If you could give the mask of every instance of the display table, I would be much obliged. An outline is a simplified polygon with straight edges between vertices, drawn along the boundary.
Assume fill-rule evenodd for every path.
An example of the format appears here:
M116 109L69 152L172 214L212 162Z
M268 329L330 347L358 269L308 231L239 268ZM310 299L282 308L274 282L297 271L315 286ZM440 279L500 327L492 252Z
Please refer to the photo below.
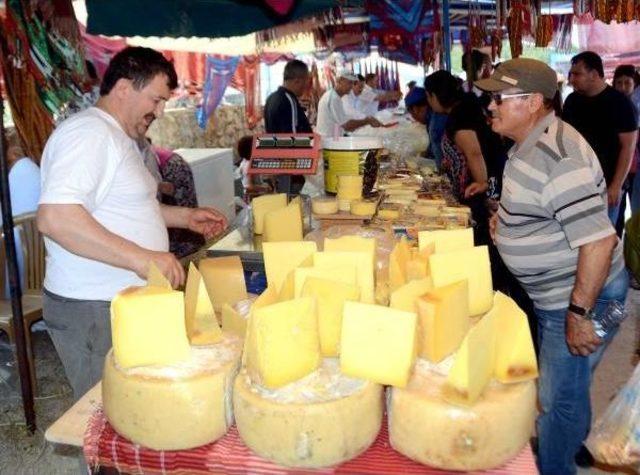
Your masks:
M187 451L154 451L140 447L117 435L106 421L101 410L101 389L99 384L93 388L46 431L45 438L50 442L84 447L85 455L90 465L97 464L101 467L114 468L120 471L136 473L180 473L203 474L207 473L246 474L365 474L378 475L399 473L406 474L443 474L447 472L427 467L412 461L392 449L389 444L386 419L374 444L363 454L348 462L329 469L291 469L274 464L253 454L243 443L234 425L220 441ZM538 473L530 447L527 445L517 457L503 467L482 473L512 475Z

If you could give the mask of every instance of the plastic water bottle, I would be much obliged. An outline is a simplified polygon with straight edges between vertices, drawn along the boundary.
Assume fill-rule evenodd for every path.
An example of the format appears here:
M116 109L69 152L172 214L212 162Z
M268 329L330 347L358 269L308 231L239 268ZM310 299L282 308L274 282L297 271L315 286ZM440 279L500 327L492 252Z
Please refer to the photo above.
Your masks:
M594 316L593 321L594 329L598 337L603 338L613 329L619 326L622 321L626 318L627 314L625 310L624 305L615 300L610 302L602 314Z

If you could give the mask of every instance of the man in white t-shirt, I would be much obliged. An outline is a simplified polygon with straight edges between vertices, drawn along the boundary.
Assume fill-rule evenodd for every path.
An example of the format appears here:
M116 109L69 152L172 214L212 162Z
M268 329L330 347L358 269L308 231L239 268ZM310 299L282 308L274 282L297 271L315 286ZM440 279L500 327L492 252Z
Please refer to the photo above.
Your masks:
M397 101L401 99L402 95L400 91L392 90L387 91L377 89L378 79L378 74L373 73L366 74L362 92L359 97L360 107L361 112L367 115L375 115L379 109L381 102Z
M362 110L362 103L360 99L365 83L363 75L356 75L356 80L353 84L352 90L347 94L342 97L343 107L345 112L350 118L359 119L365 118L369 114L365 114Z
M45 238L47 261L44 289L44 318L77 400L100 379L104 357L111 345L110 302L116 293L131 285L144 285L151 262L155 263L175 288L185 281L184 268L169 250L167 227L187 228L210 237L222 232L227 224L223 214L209 208L181 208L161 205L156 198L156 182L145 167L136 140L156 117L161 116L166 102L178 82L173 65L158 52L148 48L128 47L114 56L104 76L100 92L101 96L96 105L67 119L58 126L46 144L41 162L42 188L38 211L38 225Z
M343 135L345 131L350 132L366 125L370 125L374 127L380 127L382 124L374 118L369 116L361 119L350 118L345 112L341 98L350 92L357 77L351 72L347 70L341 70L337 77L335 87L326 91L318 102L318 112L316 128L316 132L325 137L338 137Z

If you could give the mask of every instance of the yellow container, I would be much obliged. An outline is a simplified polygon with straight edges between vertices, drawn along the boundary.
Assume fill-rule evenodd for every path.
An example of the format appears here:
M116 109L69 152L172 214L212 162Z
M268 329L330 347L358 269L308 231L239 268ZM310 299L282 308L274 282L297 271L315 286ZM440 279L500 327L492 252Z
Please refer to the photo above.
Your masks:
M338 175L363 175L363 194L371 191L376 181L378 169L378 160L383 147L381 138L375 137L341 137L337 138L323 138L323 154L325 173L325 190L330 193L337 193Z

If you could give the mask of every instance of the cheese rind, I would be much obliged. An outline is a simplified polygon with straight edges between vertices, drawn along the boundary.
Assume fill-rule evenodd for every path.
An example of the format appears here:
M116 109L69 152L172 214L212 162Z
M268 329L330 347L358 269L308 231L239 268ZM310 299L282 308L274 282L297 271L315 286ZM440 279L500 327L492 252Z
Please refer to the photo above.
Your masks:
M220 310L225 302L232 306L239 301L247 298L246 286L243 268L239 255L213 258L204 258L199 261L199 271L204 281L205 285L213 306L215 310Z
M270 194L257 197L252 200L251 205L253 215L254 233L259 235L264 233L264 218L267 213L287 206L287 196L284 192L279 194Z
M111 320L113 351L118 364L124 368L137 366L179 363L189 358L190 348L186 333L184 311L184 293L159 287L130 287L117 294L111 302Z
M116 364L112 350L106 355L102 385L102 400L106 418L117 432L132 442L156 450L184 450L210 443L223 436L233 423L232 402L232 383L238 369L241 343L237 337L226 337L222 342L212 346L195 349L187 363L173 366L146 368L123 369Z
M200 273L192 262L190 262L184 298L185 298L185 320L187 333L189 340L192 345L207 345L216 343L222 339L222 331L218 323L215 312Z
M235 419L239 434L245 444L258 455L282 465L293 467L309 467L318 468L336 465L351 459L365 451L375 441L381 425L383 410L382 387L376 384L367 383L355 393L330 401L315 403L281 403L265 399L252 390L241 372L236 379L233 394Z

